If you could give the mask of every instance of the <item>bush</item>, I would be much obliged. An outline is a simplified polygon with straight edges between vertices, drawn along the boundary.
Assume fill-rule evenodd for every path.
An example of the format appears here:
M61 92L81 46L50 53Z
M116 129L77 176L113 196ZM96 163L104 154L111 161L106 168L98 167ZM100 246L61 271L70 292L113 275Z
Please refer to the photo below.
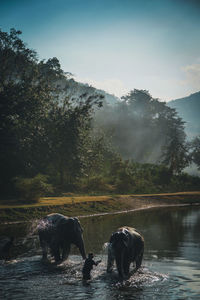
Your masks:
M133 176L126 171L126 170L123 169L118 172L118 176L115 183L116 191L119 193L127 193L132 192L135 186L135 182Z
M85 192L112 192L113 190L111 185L107 184L103 178L98 176L95 176L91 177L87 183L83 184L82 185L82 190Z
M40 174L36 176L31 178L20 178L22 177L15 178L15 186L19 194L20 199L24 201L35 202L37 202L41 196L45 196L45 195L53 192L53 189L51 185L47 183L47 176Z

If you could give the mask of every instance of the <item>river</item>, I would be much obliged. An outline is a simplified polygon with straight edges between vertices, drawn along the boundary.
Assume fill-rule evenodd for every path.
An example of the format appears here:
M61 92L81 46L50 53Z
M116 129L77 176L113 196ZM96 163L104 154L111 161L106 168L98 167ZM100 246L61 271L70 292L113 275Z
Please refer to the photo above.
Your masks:
M92 281L87 285L82 284L81 271L83 262L76 248L73 246L68 261L56 266L53 262L46 264L41 263L41 252L37 235L34 234L35 222L19 224L1 225L0 235L15 236L15 241L9 261L0 261L0 299L32 299L97 299L102 300L127 299L157 299L162 300L171 299L200 299L200 206L193 207L159 208L128 213L86 218L79 218L84 230L84 239L87 252L94 252L96 261L101 258L102 262L92 270ZM141 232L145 240L145 250L142 268L135 273L131 272L131 278L119 283L116 268L111 275L106 273L106 266L107 254L104 245L109 239L112 232L122 225L132 226Z

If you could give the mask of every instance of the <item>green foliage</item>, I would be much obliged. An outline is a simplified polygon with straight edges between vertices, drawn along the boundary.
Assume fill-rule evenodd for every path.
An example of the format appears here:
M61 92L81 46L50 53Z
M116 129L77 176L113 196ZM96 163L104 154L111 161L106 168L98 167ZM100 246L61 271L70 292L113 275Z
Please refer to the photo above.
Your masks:
M53 189L51 185L47 183L47 176L40 174L39 174L34 177L30 178L15 178L15 185L17 192L18 190L20 200L22 200L28 202L37 202L41 196L48 196L53 193Z
M194 140L189 147L185 140L184 123L174 110L151 96L147 90L134 90L122 98L120 102L114 106L105 105L101 109L103 97L93 88L81 94L76 91L77 87L73 90L67 91L70 85L69 74L63 71L57 58L39 61L36 52L28 48L20 38L21 32L11 28L10 34L0 30L0 109L1 113L0 134L0 162L1 168L0 181L1 197L15 196L15 186L21 198L27 201L37 201L42 194L51 192L51 186L58 193L76 191L107 193L145 193L191 189L198 189L200 179L182 174L183 169L189 164L191 160L199 166L199 137ZM47 174L51 185L48 184L45 176L36 174ZM12 178L18 177L14 186Z
M163 147L162 159L162 163L169 167L169 168L171 175L176 174L180 174L183 169L189 164L189 149L188 144L186 141L186 135L184 131L184 123L181 118L178 117L176 112L172 110L168 120L166 136L166 142L164 146Z
M135 178L133 172L132 166L130 165L129 161L120 161L120 165L118 165L118 169L116 170L115 177L116 175L115 181L116 191L119 193L125 193L128 191L132 191L134 190L135 182ZM115 166L116 168L116 165Z
M96 115L96 122L99 126L103 126L105 131L109 136L112 132L112 140L117 149L124 159L132 159L135 161L142 163L161 163L170 168L172 174L180 173L189 163L188 156L188 152L186 140L186 136L184 132L184 123L181 118L177 115L176 111L157 99L153 98L148 91L135 89L122 98L122 101L112 107L106 107Z
M184 173L172 177L169 187L168 185L168 190L173 192L180 191L196 191L200 190L200 178L196 176L192 176L188 174Z
M83 180L81 187L79 187L79 190L85 192L100 192L107 193L112 192L112 186L111 186L106 182L105 178L99 176L96 176L92 177L88 180Z
M1 144L0 155L1 174L0 179L1 197L14 192L12 182L13 177L25 176L32 177L39 173L43 173L48 174L55 178L54 173L56 174L56 184L63 188L71 183L77 176L81 174L82 164L82 155L81 151L84 142L84 138L90 130L91 122L91 118L94 106L101 106L101 102L102 96L98 94L82 94L78 99L67 97L65 90L67 79L66 74L61 68L57 58L53 58L46 61L38 61L36 52L29 49L19 37L22 32L11 29L10 33L0 31L0 67L1 71L0 84L0 108L1 112L0 135Z
M10 189L8 187L13 177L21 175L26 175L31 176L38 173L47 161L48 157L47 151L49 146L45 128L46 120L52 103L56 101L57 96L59 92L59 88L54 86L59 74L63 79L64 74L61 68L58 73L59 64L55 58L44 62L38 62L37 55L35 51L29 49L19 37L22 32L11 29L10 34L0 31L0 67L1 71L0 82L0 108L1 112L0 135L1 145L0 158L0 162L2 174L0 181L2 194L7 193Z
M193 139L193 140L190 144L191 153L190 154L191 159L197 166L200 171L200 136L197 136L197 137Z

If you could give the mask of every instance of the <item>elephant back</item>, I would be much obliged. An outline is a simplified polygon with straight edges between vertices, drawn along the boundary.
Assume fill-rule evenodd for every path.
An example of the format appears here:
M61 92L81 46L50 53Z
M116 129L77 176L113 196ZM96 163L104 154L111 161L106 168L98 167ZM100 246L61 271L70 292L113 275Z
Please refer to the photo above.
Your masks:
M136 229L132 227L126 226L122 226L124 227L120 227L118 230L119 232L121 231L125 232L130 235L134 236L135 238L140 240L143 241L144 241L144 239L140 232Z
M47 220L53 224L51 225L55 225L56 226L61 223L65 223L69 218L61 214L57 213L53 213L48 215L44 218Z
M46 216L42 219L39 222L37 228L39 233L44 232L54 232L59 227L61 223L66 222L66 219L68 219L68 217L66 217L60 214L56 213L53 213Z
M68 217L61 215L57 216L55 216L55 220L54 225L55 230L59 237L63 238L64 237L70 241L72 242L76 237L81 235L83 231L79 221L78 218Z

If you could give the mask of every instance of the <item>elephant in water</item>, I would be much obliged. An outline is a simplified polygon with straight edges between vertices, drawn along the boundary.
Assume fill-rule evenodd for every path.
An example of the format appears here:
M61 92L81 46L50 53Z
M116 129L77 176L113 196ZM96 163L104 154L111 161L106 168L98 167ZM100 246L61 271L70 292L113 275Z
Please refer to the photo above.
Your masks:
M143 256L144 248L144 239L140 233L136 229L129 227L124 226L120 228L115 232L111 235L108 248L108 249L107 272L111 272L115 259L119 277L123 278L128 276L131 262L136 262L136 271L141 265Z
M56 262L63 260L67 259L70 251L71 244L75 244L78 247L83 259L87 259L86 258L84 243L82 235L83 230L78 219L79 218L75 218L67 217L63 215L57 213L53 213L48 215L39 221L38 227L38 231L40 243L42 250L43 255L43 259L47 259L48 248L50 248L51 254L54 258ZM62 258L60 255L60 250L62 250Z

